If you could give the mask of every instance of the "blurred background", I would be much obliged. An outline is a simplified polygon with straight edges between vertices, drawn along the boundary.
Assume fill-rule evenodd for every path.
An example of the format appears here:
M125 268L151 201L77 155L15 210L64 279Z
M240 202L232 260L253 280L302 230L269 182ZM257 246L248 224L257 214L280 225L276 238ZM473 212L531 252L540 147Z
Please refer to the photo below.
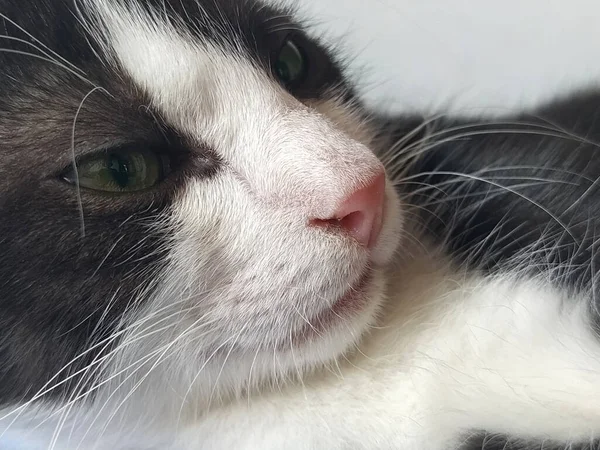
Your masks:
M369 102L387 110L402 111L410 110L429 111L450 110L464 114L500 114L519 107L532 105L578 88L600 83L600 2L595 0L304 0L288 0L299 7L303 16L315 21L314 33L326 36L330 42L340 44L351 65L352 74Z

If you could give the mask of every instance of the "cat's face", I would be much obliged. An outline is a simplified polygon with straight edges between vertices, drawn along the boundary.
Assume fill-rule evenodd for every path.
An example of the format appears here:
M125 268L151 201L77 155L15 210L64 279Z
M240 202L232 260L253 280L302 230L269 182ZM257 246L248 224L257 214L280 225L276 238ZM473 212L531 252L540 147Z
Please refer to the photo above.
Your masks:
M1 0L3 47L11 51L0 53L0 343L1 368L0 399L7 404L48 391L44 398L66 393L71 401L90 392L107 399L116 391L116 401L147 392L163 407L162 395L194 407L265 380L277 381L330 360L352 347L372 322L382 298L383 274L396 249L401 223L398 202L389 181L383 195L382 165L373 153L370 130L340 72L324 50L308 38L285 14L255 2L223 1L135 1L99 0L42 2Z

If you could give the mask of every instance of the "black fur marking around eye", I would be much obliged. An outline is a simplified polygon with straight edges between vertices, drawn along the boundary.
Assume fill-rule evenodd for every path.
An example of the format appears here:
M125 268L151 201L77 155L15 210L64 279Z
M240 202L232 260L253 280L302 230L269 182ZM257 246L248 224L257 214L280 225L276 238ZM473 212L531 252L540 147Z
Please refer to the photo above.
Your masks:
M0 404L26 400L36 394L53 375L59 374L55 381L63 379L100 357L99 349L76 359L86 348L110 335L125 311L139 307L137 293L152 286L162 266L169 236L158 226L175 196L188 179L215 176L221 164L214 152L170 129L126 75L98 59L99 50L77 21L70 1L24 2L0 0L0 33L10 37L0 39L0 143L0 174L3 188L0 192L0 378ZM131 142L159 146L170 154L175 166L172 174L156 189L136 195L116 197L81 191L80 203L74 187L59 181L58 174L72 162L71 140L75 115L81 105L75 128L75 152L77 156ZM70 392L81 378L77 377L49 391L44 400L56 399ZM108 353L115 343L99 347ZM80 218L80 207L84 210L84 227ZM32 33L34 39L18 27ZM197 3L189 2L188 9Z

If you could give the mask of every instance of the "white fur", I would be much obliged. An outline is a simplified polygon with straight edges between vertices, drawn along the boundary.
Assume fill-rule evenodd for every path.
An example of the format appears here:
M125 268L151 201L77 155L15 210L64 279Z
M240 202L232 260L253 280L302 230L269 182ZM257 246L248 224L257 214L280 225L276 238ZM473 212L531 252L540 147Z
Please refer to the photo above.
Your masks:
M403 224L400 203L390 186L387 193L386 216L382 237L371 255L346 237L307 227L309 218L328 216L348 193L365 183L381 165L369 149L370 135L332 92L331 100L308 105L300 104L234 46L224 49L172 30L158 13L153 18L137 10L123 10L108 0L86 2L97 14L89 27L114 63L118 63L172 125L202 146L211 147L224 162L217 176L190 181L161 224L172 234L168 264L143 309L124 318L120 348L99 365L99 386L94 404L74 404L50 416L51 410L24 408L22 415L6 415L5 443L16 436L24 448L87 449L310 449L447 449L458 444L463 432L478 428L542 438L588 439L600 425L600 346L589 325L585 299L564 301L569 294L547 288L542 282L509 277L488 280L453 269L438 255L405 245L399 249L405 264L389 269ZM301 345L292 342L307 324L344 294L370 262L376 275L367 292L371 301L361 314L341 320Z

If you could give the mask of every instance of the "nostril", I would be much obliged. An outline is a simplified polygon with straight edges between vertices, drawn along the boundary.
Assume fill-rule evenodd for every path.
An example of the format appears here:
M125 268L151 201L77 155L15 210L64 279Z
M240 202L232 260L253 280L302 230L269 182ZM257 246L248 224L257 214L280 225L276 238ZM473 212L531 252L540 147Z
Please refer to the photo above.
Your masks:
M371 180L367 185L356 190L340 202L331 218L327 218L311 219L310 225L338 229L347 233L365 247L370 248L375 244L381 230L383 210L383 206L385 197L385 174L382 172Z
M366 220L364 212L360 211L355 211L340 219L339 221L342 228L349 231L351 234L355 235L360 233L360 230Z
M311 219L310 224L314 226L327 227L331 227L343 229L356 233L361 226L364 221L364 215L361 211L356 211L351 213L344 217L331 219Z

